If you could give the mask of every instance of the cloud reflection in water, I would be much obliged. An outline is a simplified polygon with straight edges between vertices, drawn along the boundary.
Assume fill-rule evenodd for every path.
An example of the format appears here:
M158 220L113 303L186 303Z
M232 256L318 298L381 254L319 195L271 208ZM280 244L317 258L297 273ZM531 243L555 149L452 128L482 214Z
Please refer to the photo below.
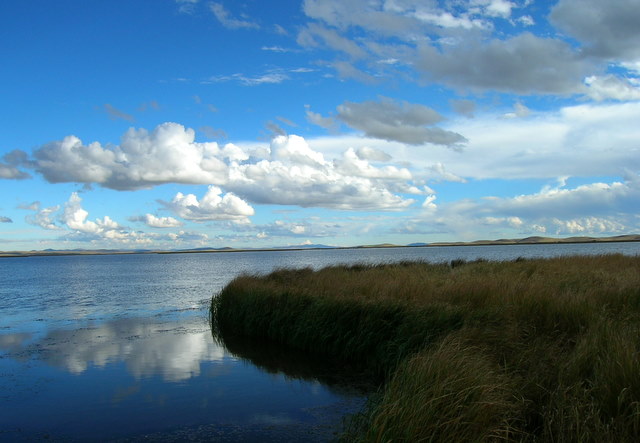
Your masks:
M161 375L165 381L179 382L200 374L202 361L221 361L226 354L223 348L213 342L209 327L203 319L195 317L188 320L174 321L150 318L132 318L118 319L98 325L93 325L73 330L53 330L37 342L29 344L18 353L17 359L29 358L33 355L48 365L63 369L73 374L81 374L91 367L103 368L109 364L124 362L129 373L137 379L157 375ZM0 336L0 344L3 349L14 351L28 338L20 334Z

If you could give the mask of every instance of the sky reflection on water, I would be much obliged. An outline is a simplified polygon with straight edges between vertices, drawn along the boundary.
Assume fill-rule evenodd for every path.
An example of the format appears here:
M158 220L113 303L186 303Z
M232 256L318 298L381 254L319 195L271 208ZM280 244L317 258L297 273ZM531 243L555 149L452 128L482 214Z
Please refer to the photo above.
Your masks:
M620 252L635 255L640 253L640 243L631 244L498 246L332 250L201 254L4 258L0 264L0 441L31 440L47 437L87 440L134 439L147 434L157 439L216 438L244 439L326 441L340 425L343 414L360 410L364 396L346 387L330 366L295 353L283 353L242 343L228 343L233 353L213 341L206 311L212 296L241 272L265 273L279 267L320 267L344 263L382 263L412 260L443 262L459 258L470 260L481 258L504 260L526 257Z
M311 439L324 440L328 432L336 431L343 413L357 411L363 404L362 394L324 385L314 378L295 378L281 371L265 371L230 353L213 341L207 320L195 314L178 320L164 316L120 319L76 329L54 330L36 341L28 333L0 334L0 402L3 412L0 418L0 440L31 439L47 436L85 440L100 440L139 436L143 434L168 432L205 425L235 426L235 432L242 428L279 427L285 432L287 427L305 424L323 430L311 435Z

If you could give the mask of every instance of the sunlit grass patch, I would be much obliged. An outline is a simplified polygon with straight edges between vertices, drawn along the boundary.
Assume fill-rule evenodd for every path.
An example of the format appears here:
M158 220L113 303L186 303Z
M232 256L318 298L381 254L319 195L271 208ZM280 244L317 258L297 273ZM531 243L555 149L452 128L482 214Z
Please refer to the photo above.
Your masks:
M213 323L216 334L252 336L352 363L381 381L381 394L372 398L367 414L357 421L361 427L350 429L349 439L372 441L638 441L640 437L640 257L613 255L597 257L566 257L506 262L404 263L389 265L336 266L318 270L279 270L267 276L240 276L211 301Z

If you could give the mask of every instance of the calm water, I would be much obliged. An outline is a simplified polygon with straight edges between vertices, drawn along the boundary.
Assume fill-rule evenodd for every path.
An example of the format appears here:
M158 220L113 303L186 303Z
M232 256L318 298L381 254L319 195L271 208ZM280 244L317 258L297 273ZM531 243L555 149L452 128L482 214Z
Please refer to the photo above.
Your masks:
M115 440L122 439L181 440L185 439L235 441L327 441L340 427L343 414L359 411L365 399L362 393L332 379L331 361L309 362L308 356L281 355L277 349L260 349L243 342L226 348L213 342L206 314L210 298L235 276L242 272L265 273L280 267L320 267L340 263L381 263L405 260L448 261L458 258L507 260L522 257L609 253L640 254L640 243L617 243L609 244L534 245L255 252L202 254L41 257L0 259L0 440Z

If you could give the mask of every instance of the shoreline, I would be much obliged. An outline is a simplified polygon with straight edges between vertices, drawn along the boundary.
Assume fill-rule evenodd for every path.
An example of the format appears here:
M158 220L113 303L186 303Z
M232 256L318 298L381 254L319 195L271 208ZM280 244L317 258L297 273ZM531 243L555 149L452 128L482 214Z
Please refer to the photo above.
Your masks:
M427 248L469 246L494 246L568 244L599 243L619 243L640 242L640 234L630 234L610 237L572 237L562 238L540 237L528 237L520 239L479 240L468 242L438 242L422 244L397 245L393 244L361 245L353 246L301 247L247 248L224 248L173 250L51 250L29 251L0 251L0 258L39 257L93 255L122 255L145 254L179 254L212 253L257 252L276 252L291 251L347 249L380 249L403 248Z

